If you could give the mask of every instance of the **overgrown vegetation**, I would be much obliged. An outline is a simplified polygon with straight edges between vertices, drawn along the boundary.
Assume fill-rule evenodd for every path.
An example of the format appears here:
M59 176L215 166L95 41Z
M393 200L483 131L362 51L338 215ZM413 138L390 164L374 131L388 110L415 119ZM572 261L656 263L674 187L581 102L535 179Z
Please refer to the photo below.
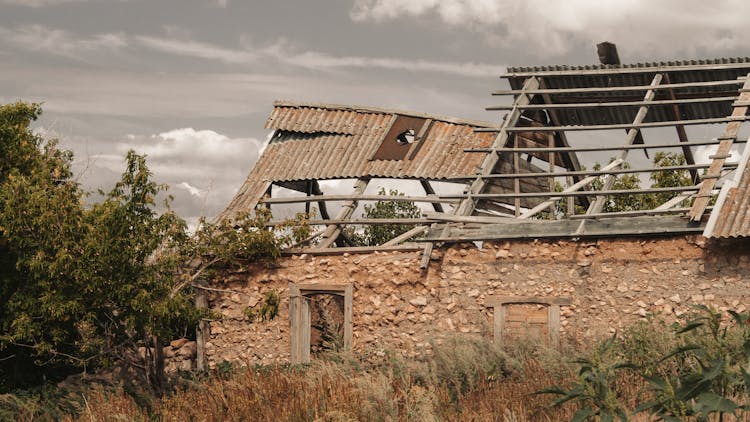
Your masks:
M43 139L32 132L30 125L42 112L36 104L17 103L0 107L0 304L0 394L60 380L71 374L119 366L126 376L152 388L158 396L167 386L163 367L162 346L172 339L191 332L202 313L193 306L192 292L214 265L239 265L239 258L247 260L275 259L286 244L310 234L303 217L276 231L267 230L266 224L272 216L265 211L237 216L236 221L211 224L204 222L195 236L188 236L185 222L171 211L168 198L158 203L166 188L153 182L145 157L130 151L125 158L125 169L119 182L108 192L101 192L103 201L84 207L85 193L71 176L72 153L58 148L55 141Z
M730 311L725 314L701 305L695 308L700 312L682 323L675 323L670 330L661 331L652 326L646 337L633 330L621 342L614 338L605 341L590 356L579 358L575 361L580 367L577 378L568 389L560 388L547 389L542 392L561 396L552 406L574 401L579 405L573 420L626 420L636 414L646 413L659 420L676 422L688 419L697 421L722 420L728 415L744 420L750 407L750 316ZM627 395L618 386L628 379L641 379L645 384L639 390L637 395ZM663 346L652 349L643 348L644 343L655 344L658 337Z
M650 188L664 188L692 186L693 182L688 170L670 169L664 169L675 166L682 166L686 164L685 156L681 153L657 152L653 159L653 165L656 170L650 174ZM642 194L622 195L612 195L606 197L602 208L603 212L637 211L654 208L677 196L680 192L655 192ZM628 173L613 176L611 190L635 190L644 189L641 178L635 173L629 174ZM550 212L554 218L562 218L567 212L567 197L556 201L551 210L539 214L540 219L550 219ZM586 190L602 190L608 176L598 176L589 186ZM586 213L586 209L577 204L573 209L576 214ZM562 191L563 187L559 182L555 182L554 190L558 192ZM629 162L624 162L620 167L626 170L631 168ZM598 163L593 166L593 171L599 171L603 167Z
M501 347L477 337L445 337L432 342L432 354L425 358L404 359L395 351L375 351L356 357L346 353L322 354L307 366L236 367L229 363L219 365L209 374L188 375L174 381L172 391L164 397L137 395L117 383L81 390L47 390L39 394L0 396L0 418L27 420L267 420L332 421L354 420L543 421L574 420L637 420L694 421L719 420L732 414L744 421L748 402L748 315L732 313L724 314L702 307L678 323L669 324L657 319L636 323L617 335L580 352L566 345L560 351L539 343L520 341ZM550 393L560 398L551 401Z
M404 219L421 217L421 210L414 202L408 201L377 201L370 205L364 205L363 219L394 219L399 218ZM347 237L357 244L368 246L373 246L382 244L402 234L416 226L412 224L382 224L380 225L369 225L365 227L362 233L358 233L352 230L346 232ZM387 191L381 187L378 193L380 195L403 196L404 194L394 189Z

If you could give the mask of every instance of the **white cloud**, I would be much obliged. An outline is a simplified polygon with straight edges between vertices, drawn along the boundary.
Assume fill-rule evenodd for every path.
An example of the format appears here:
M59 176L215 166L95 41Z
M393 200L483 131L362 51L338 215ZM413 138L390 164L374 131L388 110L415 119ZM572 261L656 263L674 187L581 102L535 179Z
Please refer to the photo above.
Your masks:
M498 44L535 51L539 56L564 53L583 44L590 46L597 42L608 40L632 52L630 56L652 53L673 56L677 53L692 55L705 51L718 51L742 47L745 42L746 17L750 12L750 2L743 0L719 0L708 2L701 0L669 0L656 2L647 0L598 0L570 0L553 2L540 0L355 0L349 16L356 21L382 21L403 18L432 16L457 29L471 29L485 33L488 40Z
M258 58L257 54L247 50L239 49L231 49L222 47L212 44L188 40L147 36L136 36L135 39L144 46L151 49L169 54L180 55L205 59L220 60L227 63L244 64L252 63Z
M149 169L153 172L155 181L171 186L170 194L174 197L173 207L178 214L193 224L201 216L213 217L221 211L230 201L246 177L249 170L258 159L261 141L253 138L232 138L212 130L196 130L192 128L179 128L151 135L124 134L122 140L113 147L109 145L106 152L95 153L90 158L91 172L83 182L88 189L103 187L107 191L116 178L124 169L125 164L124 159L126 152L131 149L146 156ZM93 186L93 183L103 183L99 178L103 174L110 175L104 186Z
M39 51L51 54L81 59L83 54L117 50L127 47L128 43L125 35L121 33L102 33L87 37L81 37L64 30L50 28L43 25L23 25L12 29L0 26L0 38L5 43L13 46L22 50Z
M380 57L348 56L336 56L324 53L313 51L296 52L286 46L284 42L265 49L263 51L283 63L316 70L325 70L341 68L376 68L390 70L399 70L415 72L433 72L472 77L481 77L496 76L502 72L503 66L480 63L466 62L431 61L419 59L407 59Z
M205 191L196 187L193 186L186 182L182 182L175 186L187 190L190 195L197 197L202 197L205 193Z
M338 56L316 51L302 50L291 45L284 39L263 48L255 48L247 42L248 46L244 48L227 48L213 44L184 39L144 36L136 36L135 40L145 47L164 53L213 60L219 60L226 63L251 65L271 58L283 64L316 70L376 68L390 70L401 70L415 72L433 72L472 77L496 76L500 73L503 66L483 63L438 61L381 57L349 56Z
M0 4L6 4L36 8L41 7L62 5L63 4L82 2L99 1L103 0L0 0ZM125 0L116 0L119 1L127 1Z

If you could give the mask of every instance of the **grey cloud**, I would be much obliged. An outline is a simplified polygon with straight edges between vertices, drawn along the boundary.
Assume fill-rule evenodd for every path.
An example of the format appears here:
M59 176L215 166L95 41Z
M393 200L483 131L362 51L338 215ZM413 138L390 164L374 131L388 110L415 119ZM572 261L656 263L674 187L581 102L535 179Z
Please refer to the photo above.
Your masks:
M402 18L433 17L457 29L468 29L485 33L489 42L507 47L529 49L541 57L551 54L560 55L578 47L607 39L632 52L632 56L654 54L683 54L692 55L707 51L734 51L744 44L745 17L750 11L750 3L738 0L720 0L709 2L698 0L672 0L656 2L645 0L624 1L616 0L605 0L594 2L583 0L556 2L536 0L413 0L406 2L395 0L356 0L350 12L352 20L380 22ZM506 27L507 31L497 32L497 26Z

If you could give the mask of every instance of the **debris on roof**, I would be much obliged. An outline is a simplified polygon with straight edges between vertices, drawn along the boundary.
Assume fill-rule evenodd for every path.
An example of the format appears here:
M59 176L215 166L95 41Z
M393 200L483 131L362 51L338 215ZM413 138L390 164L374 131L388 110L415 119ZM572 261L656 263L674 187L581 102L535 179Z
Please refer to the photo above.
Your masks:
M436 210L407 223L417 225L411 236L427 234L420 243L529 237L575 237L637 235L704 232L715 237L750 236L748 152L740 158L732 155L732 148L747 148L747 141L739 138L750 104L750 58L650 63L510 68L504 77L512 89L492 92L511 100L486 109L507 111L500 124L473 121L412 112L366 107L308 103L276 102L265 126L275 131L266 149L221 218L229 218L239 211L285 203L318 203L322 219L311 222L325 227L313 249L328 250L337 241L345 225L381 223L353 219L354 210L361 201L408 201L432 203ZM364 195L366 184L372 178L419 180L425 190L425 196ZM645 180L664 170L688 175L688 185L618 189L618 177L631 174ZM661 168L652 163L629 166L630 152L680 152L686 162ZM357 179L356 191L343 195L324 194L317 182L332 179ZM614 198L647 196L661 197L661 202L626 210L613 210L608 206ZM465 186L463 194L436 194L429 182L452 182ZM595 132L601 141L585 145L570 144L574 132ZM580 163L593 163L588 154L609 154L613 161L589 171ZM273 185L304 192L305 196L274 198ZM698 148L717 148L705 165L693 156ZM403 235L381 246L390 248L414 244L409 235ZM336 218L327 215L325 203L342 202L346 205ZM601 52L607 62L619 62L614 45L605 45ZM714 136L688 137L687 127L700 126ZM651 128L662 128L658 138L648 139ZM723 186L727 187L716 205L712 205ZM673 131L671 136L663 136L664 127ZM709 214L719 221L707 223Z

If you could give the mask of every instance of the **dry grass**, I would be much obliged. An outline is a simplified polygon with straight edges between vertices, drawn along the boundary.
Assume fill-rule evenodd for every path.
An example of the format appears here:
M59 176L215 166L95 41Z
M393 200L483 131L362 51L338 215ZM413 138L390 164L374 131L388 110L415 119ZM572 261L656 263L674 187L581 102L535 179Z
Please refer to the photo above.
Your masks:
M528 354L521 360L512 355L526 352L521 350L503 351L486 342L456 338L435 347L434 357L426 360L410 361L388 355L376 363L366 363L341 354L317 361L308 367L288 367L242 368L185 384L176 392L152 404L151 415L122 391L92 391L86 395L86 405L81 414L68 420L95 421L125 420L204 421L405 421L549 421L569 418L573 410L568 408L548 409L549 398L534 393L544 388L566 382L572 375L569 369L559 360L550 366L543 361L551 357L541 353Z
M569 385L576 380L576 366L570 362L580 352L568 347L558 351L533 342L518 342L511 348L501 349L486 341L457 336L434 345L431 358L419 360L399 358L397 353L389 353L384 357L356 357L341 353L328 355L307 366L283 366L244 368L225 368L199 378L182 378L175 383L175 391L158 400L129 389L92 389L78 394L80 406L67 408L69 413L60 410L46 411L41 403L35 403L33 408L19 406L18 420L117 421L330 421L500 421L505 422L569 420L576 409L574 403L550 409L552 397L535 393L546 388ZM646 389L642 379L634 374L624 373L616 382L617 392L627 406L634 406ZM654 333L631 333L634 343L627 345L642 354L639 336L650 339Z

